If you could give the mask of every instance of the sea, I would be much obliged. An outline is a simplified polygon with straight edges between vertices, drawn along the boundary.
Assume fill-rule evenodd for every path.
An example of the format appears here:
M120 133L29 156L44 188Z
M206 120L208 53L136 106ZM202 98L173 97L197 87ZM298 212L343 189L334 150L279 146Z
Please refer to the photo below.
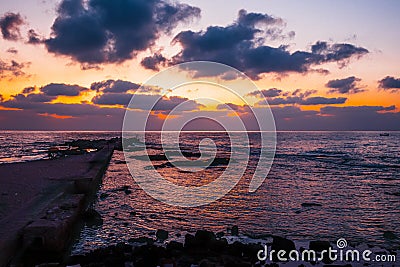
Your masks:
M389 132L388 136L377 132L277 132L276 151L272 166L266 174L266 179L255 192L248 192L253 166L265 163L259 162L260 144L260 133L234 132L234 139L249 138L251 150L247 162L242 162L247 168L237 185L220 199L199 207L183 207L167 204L150 196L139 185L134 176L145 174L149 162L138 160L133 172L128 169L126 155L121 151L115 151L104 177L93 207L102 215L103 224L86 224L79 234L72 250L73 254L83 253L101 247L122 242L129 242L140 237L154 237L156 231L160 228L169 232L168 240L182 241L186 233L194 233L200 228L229 235L231 226L238 226L240 241L266 239L274 235L283 236L299 242L314 240L327 240L334 243L341 237L354 246L362 244L381 247L391 250L400 250L400 132ZM51 146L78 139L104 139L121 136L120 132L30 132L0 131L0 164L37 160L47 160L47 149ZM215 166L193 173L169 166L160 158L157 170L162 176L176 184L187 186L201 186L211 182L224 172L224 166ZM201 140L213 140L218 155L229 156L233 148L228 134L220 132L181 132L178 146L187 153L198 154ZM162 145L158 133L149 134L133 133L137 148L133 150L136 156L149 152L162 155L169 147L176 147L165 137ZM180 198L172 193L170 198Z

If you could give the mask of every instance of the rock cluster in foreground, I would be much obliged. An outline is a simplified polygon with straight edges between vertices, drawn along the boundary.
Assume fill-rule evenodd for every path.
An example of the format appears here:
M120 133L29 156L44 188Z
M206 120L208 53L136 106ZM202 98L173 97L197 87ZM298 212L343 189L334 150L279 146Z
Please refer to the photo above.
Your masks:
M153 239L149 238L140 238L131 241L135 243L141 242L146 244L139 246L134 246L130 244L119 244L95 250L87 254L74 256L69 259L68 265L93 266L130 266L141 267L164 266L173 267L177 266L188 267L200 266L198 267L221 266L235 267L248 266L280 266L281 263L277 261L272 263L260 262L257 257L258 251L263 249L262 244L244 244L237 241L229 245L225 238L216 236L213 232L198 230L195 235L187 234L184 243L172 241L165 246L155 244ZM273 249L282 249L288 251L295 249L294 241L280 237L274 237L271 245ZM311 244L317 251L321 247L330 246L329 242L317 241L320 242ZM164 236L166 233L158 231L158 236ZM289 266L305 266L300 263ZM340 266L338 265L325 265L328 266Z

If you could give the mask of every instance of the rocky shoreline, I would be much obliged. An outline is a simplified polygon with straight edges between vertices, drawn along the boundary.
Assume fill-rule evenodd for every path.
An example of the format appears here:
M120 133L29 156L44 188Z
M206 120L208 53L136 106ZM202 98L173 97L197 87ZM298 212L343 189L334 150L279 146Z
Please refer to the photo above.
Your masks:
M307 266L342 267L362 266L376 266L372 264L358 262L354 264L345 262L335 263L326 256L320 258L322 250L337 249L336 245L324 240L309 241L307 246L303 247L291 240L280 236L271 236L271 242L245 243L238 241L231 242L232 240L222 232L216 233L204 230L198 230L194 235L190 234L186 234L183 242L171 241L166 243L165 240L168 239L168 232L163 230L156 231L156 238L143 237L129 240L129 243L121 243L103 248L99 248L83 255L74 255L67 260L66 265L73 266L121 266L150 267L154 266L167 267L217 267L221 266L232 267L269 266L269 267L288 266L304 267ZM312 250L317 252L317 262L312 258L305 259L304 261L281 261L275 254L271 259L261 260L258 257L259 251L264 251L266 245L270 251L276 251L283 250L287 253L297 249L300 253L305 250ZM230 229L229 234L234 236L238 234L238 228L235 226ZM396 252L390 252L383 250L378 253L396 255ZM397 262L393 262L379 266L396 266Z

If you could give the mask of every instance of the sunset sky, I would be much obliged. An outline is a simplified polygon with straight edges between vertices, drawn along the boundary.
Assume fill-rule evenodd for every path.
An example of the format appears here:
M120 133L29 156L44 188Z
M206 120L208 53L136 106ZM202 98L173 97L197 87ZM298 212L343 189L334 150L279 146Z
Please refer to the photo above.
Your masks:
M180 63L198 60L214 61L236 68L252 79L260 91L244 88L240 92L250 106L260 110L266 107L266 99L272 110L278 130L400 130L400 55L399 51L400 35L400 2L396 0L374 1L295 1L233 1L183 0L179 2L162 0L61 0L1 1L0 26L0 130L121 130L123 118L127 104L138 88L159 71ZM203 96L213 96L230 105L242 119L246 120L247 108L239 101L226 97L215 88L202 86L176 91L162 98L163 108L153 112L155 124L162 123L169 111L186 100L190 107L171 119L210 112L224 118L230 117L230 111L196 99ZM152 84L142 96L144 102L159 95L165 88L158 84ZM240 83L239 79L224 73L217 78ZM138 107L133 112L140 114L142 108ZM198 129L208 129L205 122ZM207 73L198 75L205 78Z

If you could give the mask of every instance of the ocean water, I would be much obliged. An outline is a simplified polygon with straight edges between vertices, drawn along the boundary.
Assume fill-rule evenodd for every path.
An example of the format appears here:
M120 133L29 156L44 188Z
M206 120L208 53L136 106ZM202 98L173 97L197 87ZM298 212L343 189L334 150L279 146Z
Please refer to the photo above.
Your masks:
M333 242L344 237L351 245L364 244L399 250L400 243L400 132L391 132L389 136L380 136L379 132L278 132L276 153L272 167L265 181L255 193L248 193L248 187L260 150L259 133L250 133L251 151L246 171L239 183L224 197L206 206L190 208L170 206L152 198L141 189L129 173L123 152L116 151L105 175L94 208L102 215L103 225L85 225L73 249L73 253L78 254L102 246L128 241L132 238L147 236L152 238L157 228L169 231L169 240L181 241L186 233L193 233L199 229L226 232L227 228L237 224L241 237L267 238L271 235L280 235L299 241L319 240L323 239ZM0 162L19 161L46 157L44 152L49 145L73 139L84 138L94 139L118 136L116 132L76 132L72 133L62 132L50 133L46 132L24 133L0 132L0 139L4 144L0 148ZM206 184L219 177L224 170L224 166L218 166L194 173L184 172L176 168L163 165L164 160L152 162L163 167L157 169L165 178L179 185L198 186ZM229 139L225 133L213 132L198 133L181 133L179 143L181 150L198 154L200 141L206 138L213 140L217 148L217 155L228 158L231 150ZM158 134L147 135L147 151L156 155L164 152L160 143ZM137 159L135 169L138 175L145 175L148 163ZM145 154L144 146L137 145L133 153L136 157ZM235 133L238 139L246 133ZM140 134L136 134L139 140L145 138ZM311 206L304 203L316 204Z
M49 147L62 144L68 141L79 139L90 139L88 140L106 139L120 136L120 132L100 132L82 131L78 132L62 131L56 131L52 132L46 131L0 131L0 163L22 162L35 160L48 159L47 151Z

